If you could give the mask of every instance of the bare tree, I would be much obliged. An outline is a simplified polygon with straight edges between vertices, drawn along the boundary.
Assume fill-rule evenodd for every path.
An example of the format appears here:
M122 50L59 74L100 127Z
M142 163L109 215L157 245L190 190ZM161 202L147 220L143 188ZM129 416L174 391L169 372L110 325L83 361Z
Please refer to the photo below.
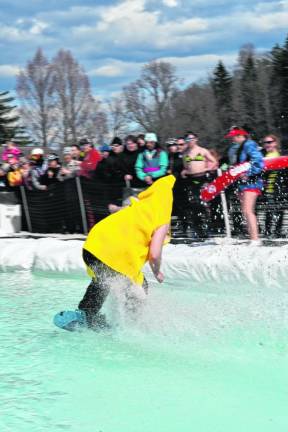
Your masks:
M175 67L170 63L162 61L153 61L143 67L140 78L123 89L128 114L131 120L147 131L153 131L163 138L167 137L170 131L171 105L171 99L177 88L178 79L176 75Z
M53 82L51 66L40 48L38 49L33 59L27 63L26 68L17 75L17 84L16 89L21 105L19 112L31 136L35 140L45 147L49 147L54 140L57 132L55 125L57 121L56 113L53 108L55 103L53 95Z
M60 50L52 62L53 76L53 83L57 97L57 103L59 112L61 116L63 140L64 145L68 145L77 142L80 137L87 134L91 127L91 118L97 114L95 111L98 107L92 95L88 77L84 70L73 57L70 51Z
M94 98L88 102L89 104L89 114L87 117L85 122L81 125L79 125L78 132L79 136L86 137L93 142L102 145L105 143L108 132L108 124L107 115L105 111L102 107L102 103Z
M113 136L120 136L125 134L129 128L129 121L126 108L125 99L124 94L112 97L107 103L108 107L109 130Z
M194 84L175 95L173 102L173 135L176 136L182 135L187 131L192 131L198 134L202 143L210 147L219 147L221 137L219 120L216 114L217 109L212 87L208 82L204 84Z

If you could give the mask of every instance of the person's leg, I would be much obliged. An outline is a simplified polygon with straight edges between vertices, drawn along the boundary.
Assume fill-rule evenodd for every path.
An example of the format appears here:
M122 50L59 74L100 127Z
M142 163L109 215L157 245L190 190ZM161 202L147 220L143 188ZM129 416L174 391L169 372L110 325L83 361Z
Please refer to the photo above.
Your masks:
M87 320L89 325L91 326L95 317L100 310L106 298L109 293L109 284L108 279L112 276L113 270L95 258L92 254L85 250L83 250L83 259L85 263L92 271L94 275L83 297L78 306L78 308L86 313Z
M241 208L244 216L247 222L247 226L249 235L251 240L258 240L259 236L258 231L258 225L256 216L255 211L255 207L258 194L257 191L245 191L245 190L241 193L240 198Z
M273 207L274 201L272 197L270 197L267 193L266 200L266 204L265 223L265 235L270 236L272 232L273 218Z
M102 307L105 300L109 292L109 288L107 284L99 282L93 278L87 289L82 299L79 303L78 308L86 313L87 322L89 326L91 326L95 317Z

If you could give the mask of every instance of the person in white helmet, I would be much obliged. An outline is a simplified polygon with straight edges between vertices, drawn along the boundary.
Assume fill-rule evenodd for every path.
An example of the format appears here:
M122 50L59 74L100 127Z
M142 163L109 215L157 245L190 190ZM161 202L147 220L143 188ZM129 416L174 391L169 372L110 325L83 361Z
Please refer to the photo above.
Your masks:
M45 161L44 156L44 152L42 148L34 148L31 152L30 154L30 158L32 166L31 171L31 182L33 189L38 190L47 190L47 186L41 183L41 179L46 172L48 167L47 161Z

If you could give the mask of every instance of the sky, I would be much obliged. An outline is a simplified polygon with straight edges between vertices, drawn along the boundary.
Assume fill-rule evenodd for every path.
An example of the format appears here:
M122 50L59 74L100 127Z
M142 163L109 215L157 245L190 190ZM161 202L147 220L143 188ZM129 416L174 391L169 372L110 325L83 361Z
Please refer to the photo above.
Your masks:
M152 60L157 59L168 61L176 66L178 75L182 78L184 84L204 80L221 58L229 68L235 63L239 49L243 44L252 43L260 52L268 50L276 43L283 43L288 32L288 0L136 0L0 0L0 90L15 90L15 75L33 56L37 48L41 47L48 58L52 59L60 48L69 49L84 68L90 78L94 94L104 99L119 93L123 86L138 78L142 66Z

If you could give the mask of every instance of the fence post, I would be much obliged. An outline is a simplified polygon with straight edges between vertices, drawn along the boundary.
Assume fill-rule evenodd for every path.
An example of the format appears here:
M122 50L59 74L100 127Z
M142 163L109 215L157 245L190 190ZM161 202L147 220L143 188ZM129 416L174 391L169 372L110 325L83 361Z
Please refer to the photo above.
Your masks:
M22 201L23 206L26 220L27 224L28 231L31 232L32 232L32 228L31 219L30 217L28 204L26 196L25 188L24 186L20 186L20 189Z
M221 197L221 201L224 219L224 220L226 235L227 238L231 238L231 229L229 217L227 202L226 196L224 191L222 191L220 195ZM219 177L222 173L222 171L221 169L217 169L217 173Z
M78 196L79 200L81 215L83 227L84 234L87 235L88 233L88 229L86 213L84 202L83 195L80 178L78 177L76 177L76 183Z

